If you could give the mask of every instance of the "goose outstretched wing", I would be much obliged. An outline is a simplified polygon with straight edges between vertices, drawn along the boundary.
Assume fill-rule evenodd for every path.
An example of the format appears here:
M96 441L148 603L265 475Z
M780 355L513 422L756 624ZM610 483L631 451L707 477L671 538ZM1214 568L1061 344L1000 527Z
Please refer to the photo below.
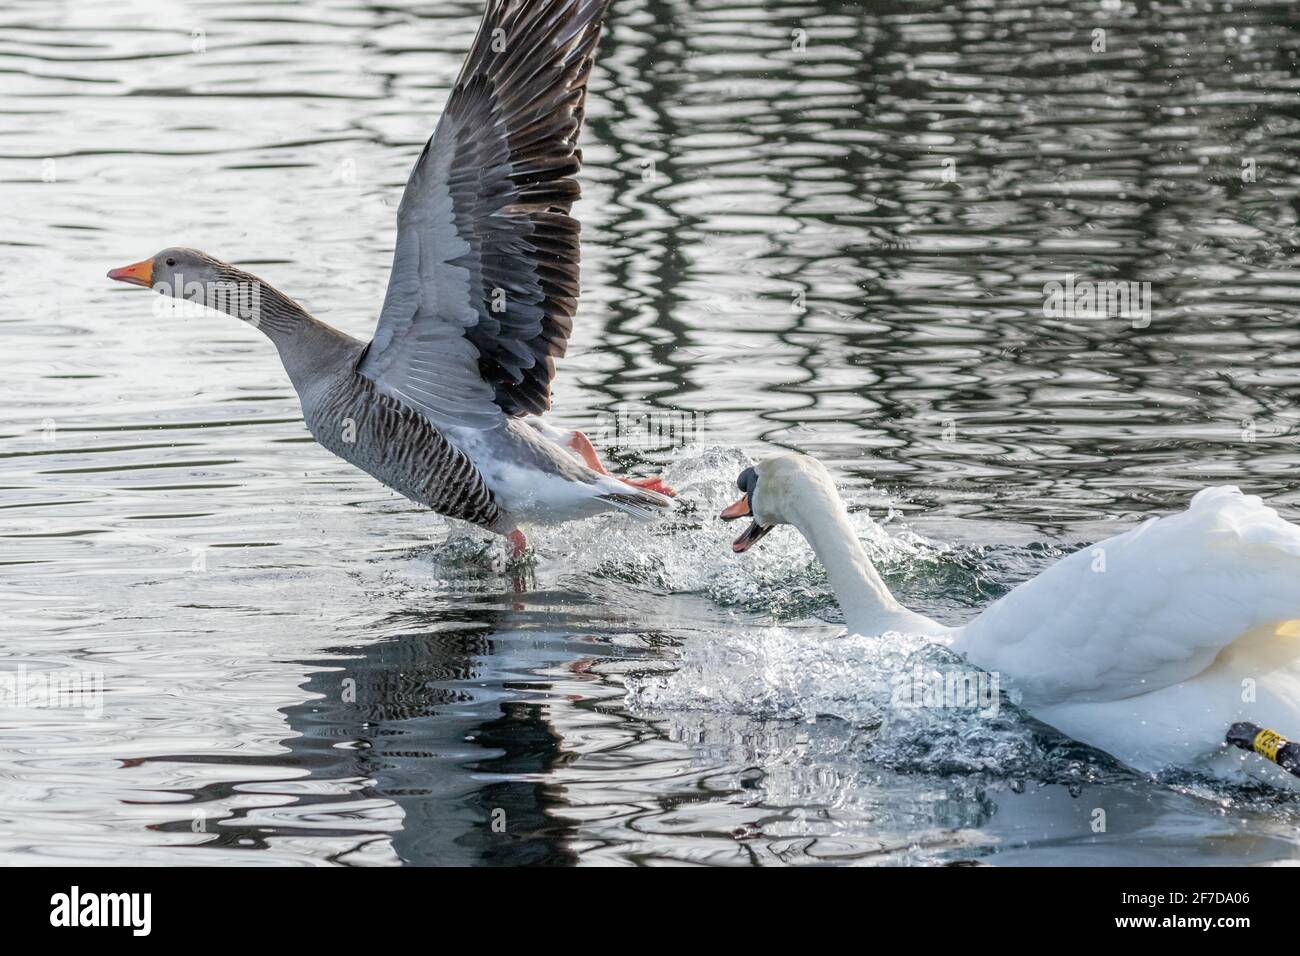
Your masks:
M492 427L508 416L542 413L549 408L555 358L564 355L578 295L579 226L569 212L579 193L581 154L576 145L583 118L587 83L608 0L491 0L444 112L410 176L398 213L398 233L391 278L376 332L357 369L382 392L418 410L438 426Z

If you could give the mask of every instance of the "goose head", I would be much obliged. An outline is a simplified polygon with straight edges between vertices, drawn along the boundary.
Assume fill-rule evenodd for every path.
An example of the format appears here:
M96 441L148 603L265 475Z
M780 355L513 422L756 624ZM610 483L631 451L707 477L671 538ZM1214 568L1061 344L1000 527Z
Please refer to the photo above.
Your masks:
M197 250L179 247L163 249L152 257L108 272L108 277L117 281L149 288L163 295L184 299L257 324L263 286L257 278L231 265Z
M746 551L777 525L790 524L801 526L809 515L833 513L843 507L831 476L825 467L814 458L798 454L786 454L764 460L743 470L737 480L737 486L743 494L740 499L722 511L720 517L728 521L750 516L753 523L733 542L732 549L738 553Z

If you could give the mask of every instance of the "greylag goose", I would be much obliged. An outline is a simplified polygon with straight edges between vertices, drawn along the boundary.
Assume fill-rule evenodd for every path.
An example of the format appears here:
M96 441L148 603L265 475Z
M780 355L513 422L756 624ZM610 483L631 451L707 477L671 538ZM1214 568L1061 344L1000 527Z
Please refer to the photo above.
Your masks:
M562 522L615 510L646 519L670 505L673 491L658 479L618 479L608 473L585 434L554 429L539 418L550 406L556 357L564 355L578 296L579 223L570 216L582 155L576 144L582 124L587 84L608 0L491 0L442 116L413 169L400 204L392 271L373 340L367 344L329 326L260 278L194 249L172 248L107 274L110 278L206 305L250 322L269 336L298 395L307 427L318 443L418 504L508 537L515 556L527 548L523 524Z

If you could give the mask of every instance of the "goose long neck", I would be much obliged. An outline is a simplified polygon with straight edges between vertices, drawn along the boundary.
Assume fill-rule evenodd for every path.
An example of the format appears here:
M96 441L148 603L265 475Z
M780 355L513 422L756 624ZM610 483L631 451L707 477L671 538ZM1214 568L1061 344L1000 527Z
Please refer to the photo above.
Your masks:
M291 336L317 323L316 319L291 298L266 283L260 283L262 302L261 319L258 325L268 336L274 340Z
M298 391L316 375L354 354L362 345L358 341L315 318L293 299L260 278L229 266L220 273L220 280L209 294L208 305L241 319L261 330L276 346L284 366Z
M260 329L275 342L286 340L317 321L294 300L257 276L226 265L219 272L217 278L204 292L208 306L241 319Z
M793 523L809 542L826 571L851 631L869 635L891 630L913 631L930 623L902 606L891 594L855 534L844 507L837 497L830 501L822 496L815 496L802 502L793 516Z

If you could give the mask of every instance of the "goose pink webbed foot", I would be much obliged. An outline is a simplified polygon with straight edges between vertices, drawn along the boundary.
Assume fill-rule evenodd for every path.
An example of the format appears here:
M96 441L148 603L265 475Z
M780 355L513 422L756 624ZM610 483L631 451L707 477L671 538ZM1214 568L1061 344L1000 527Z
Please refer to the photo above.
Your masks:
M579 455L587 466L603 476L611 474L599 457L592 444L584 433L574 430L565 444ZM646 478L619 478L627 485L653 491L668 497L676 497L676 491L657 476Z

